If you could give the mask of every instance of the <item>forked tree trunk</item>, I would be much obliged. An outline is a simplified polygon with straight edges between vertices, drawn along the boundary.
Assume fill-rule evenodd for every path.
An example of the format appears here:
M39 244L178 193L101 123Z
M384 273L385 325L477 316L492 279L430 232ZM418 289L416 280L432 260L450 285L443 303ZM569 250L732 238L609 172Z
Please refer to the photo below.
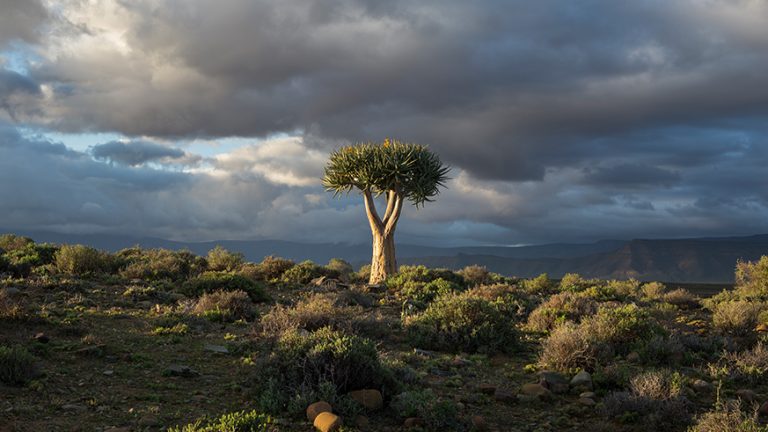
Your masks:
M402 198L396 190L392 190L387 193L387 208L383 219L378 216L373 198L370 191L363 191L367 214L372 233L372 247L373 251L371 265L370 284L381 284L388 276L397 273L394 237L395 228L402 209Z

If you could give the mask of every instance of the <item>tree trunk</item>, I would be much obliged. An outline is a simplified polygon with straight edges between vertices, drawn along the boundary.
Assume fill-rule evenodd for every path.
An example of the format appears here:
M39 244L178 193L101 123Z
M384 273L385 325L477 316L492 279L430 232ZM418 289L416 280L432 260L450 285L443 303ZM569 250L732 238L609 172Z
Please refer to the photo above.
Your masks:
M394 233L402 208L402 197L395 189L387 193L388 201L384 219L379 218L372 195L370 191L364 191L366 210L372 233L372 247L373 251L371 265L370 284L379 284L385 281L388 276L397 273L397 267L395 253Z

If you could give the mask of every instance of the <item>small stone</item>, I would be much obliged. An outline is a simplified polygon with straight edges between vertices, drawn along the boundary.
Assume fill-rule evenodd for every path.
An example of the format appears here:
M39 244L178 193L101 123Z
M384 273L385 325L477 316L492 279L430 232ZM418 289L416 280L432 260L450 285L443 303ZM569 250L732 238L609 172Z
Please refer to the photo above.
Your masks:
M549 371L544 371L539 373L539 384L554 393L560 394L567 393L569 389L569 382L566 377L558 373Z
M472 416L471 421L472 430L477 431L484 431L488 429L487 423L483 417L479 415L476 415Z
M540 400L548 400L552 398L552 392L546 388L542 385L537 383L529 383L523 385L520 390L520 394L527 396L534 397Z
M763 333L768 332L768 324L764 323L761 323L756 326L755 331L758 332Z
M636 363L637 362L640 360L640 356L638 352L634 351L632 352L631 352L626 356L626 360L630 362Z
M316 428L321 432L328 432L337 431L341 426L341 419L337 416L329 412L322 412L315 418L313 423L315 428Z
M591 375L585 371L581 371L573 377L570 382L570 386L575 389L580 390L593 390L593 385Z
M474 363L470 360L459 357L456 357L452 360L451 365L457 367L463 367L472 365Z
M6 295L11 296L16 295L20 293L20 291L18 288L14 287L7 287L3 289L3 290Z
M445 377L449 377L455 375L455 373L450 371L440 369L436 368L432 368L430 371L431 374L436 376Z
M499 402L505 402L503 403L511 402L515 402L517 399L516 395L510 391L505 389L497 388L494 393L494 399Z
M138 425L142 427L148 427L159 426L161 423L157 417L153 415L146 415L141 417L138 421Z
M410 429L410 428L414 428L422 425L424 421L420 418L416 417L409 417L411 418L406 418L403 424L405 428Z
M365 416L359 415L354 418L354 425L359 429L366 429L369 427L370 423L369 419Z
M228 349L224 346L218 345L213 345L209 344L204 346L205 351L210 351L212 352L225 354L229 353Z
M74 351L74 354L79 356L86 357L103 357L105 353L105 345L101 344L102 345L97 345L87 346L78 350Z
M424 349L414 348L414 352L415 354L424 356L429 357L433 357L437 354L433 351L425 350Z
M107 376L111 376L115 373L114 372L113 370L107 370L103 371L103 374Z
M700 379L696 379L692 384L693 389L698 393L707 392L711 390L712 386L710 383L704 380Z
M587 398L595 400L596 399L596 395L595 393L590 391L591 392L584 392L579 394L579 397L582 398Z
M596 405L596 402L591 398L579 398L578 401L579 404L587 406L592 406Z
M477 388L479 392L485 394L489 395L493 395L494 394L496 390L496 386L491 384L485 383L481 384L477 387Z
M757 400L757 394L753 391L749 389L738 389L735 394L738 398L744 401L749 403L753 402Z
M106 429L102 432L131 432L131 429L128 427L112 427L110 428Z
M330 404L324 401L319 401L308 406L306 410L306 414L308 421L313 422L318 415L324 412L332 412L332 408Z
M173 364L170 365L164 370L163 375L168 376L175 376L188 378L200 376L199 372L198 372L186 365Z
M383 406L383 398L381 393L379 390L371 389L365 390L358 390L347 393L351 398L367 409L373 411L381 409Z
M50 340L49 335L48 337L45 333L39 332L41 333L38 333L32 338L36 341L44 344L49 342Z

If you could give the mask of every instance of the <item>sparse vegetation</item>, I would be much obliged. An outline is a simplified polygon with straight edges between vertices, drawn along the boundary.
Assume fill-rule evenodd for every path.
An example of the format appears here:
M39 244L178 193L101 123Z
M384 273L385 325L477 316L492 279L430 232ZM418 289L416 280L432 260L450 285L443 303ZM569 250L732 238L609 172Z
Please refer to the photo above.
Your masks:
M0 345L0 382L9 385L20 385L24 384L34 377L37 370L35 357L24 348L20 346L10 346Z
M212 293L216 291L241 291L247 293L250 298L256 302L261 302L269 300L269 297L262 285L250 279L238 274L218 272L206 272L186 282L183 287L183 291L190 296L198 296L207 293Z

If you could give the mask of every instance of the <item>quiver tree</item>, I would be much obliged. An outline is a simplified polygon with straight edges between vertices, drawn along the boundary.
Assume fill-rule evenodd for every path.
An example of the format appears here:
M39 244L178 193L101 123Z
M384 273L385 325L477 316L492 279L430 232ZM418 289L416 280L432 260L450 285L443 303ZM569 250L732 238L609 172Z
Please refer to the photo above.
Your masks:
M407 200L418 208L433 200L447 179L448 168L444 166L437 155L433 153L425 146L386 139L382 144L367 143L343 147L333 152L325 169L323 184L327 191L334 191L334 196L357 188L363 196L365 207L373 238L373 252L369 284L376 284L385 280L387 276L397 272L395 253L394 233L402 210L403 203ZM374 198L380 196L386 197L386 208L382 217L377 211Z

